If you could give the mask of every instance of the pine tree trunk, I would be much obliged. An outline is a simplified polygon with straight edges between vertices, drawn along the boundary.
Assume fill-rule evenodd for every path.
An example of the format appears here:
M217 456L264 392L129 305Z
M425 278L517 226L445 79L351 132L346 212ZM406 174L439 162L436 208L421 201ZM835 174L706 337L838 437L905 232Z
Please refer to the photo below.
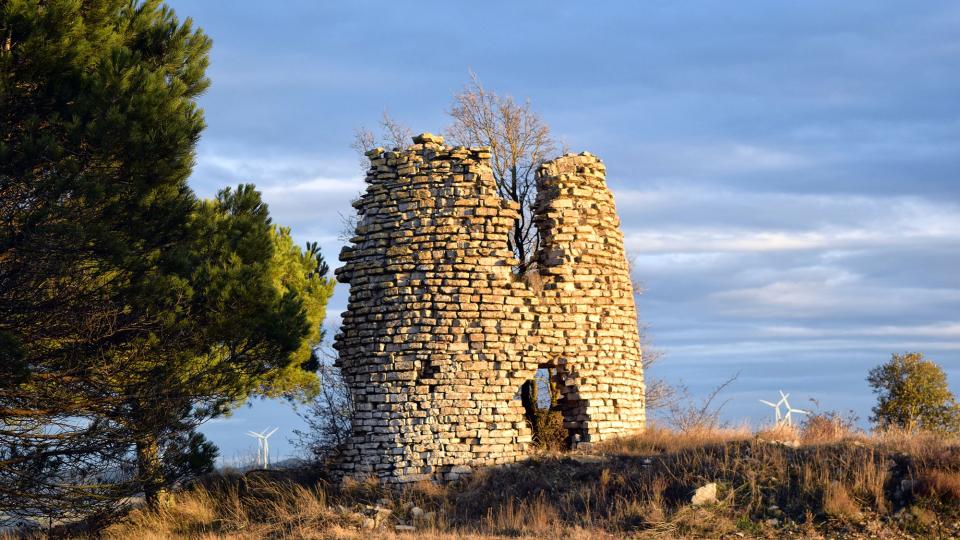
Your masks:
M138 475L148 507L157 508L164 494L164 485L162 467L159 455L159 446L156 436L152 434L145 434L136 441L136 449L138 469Z

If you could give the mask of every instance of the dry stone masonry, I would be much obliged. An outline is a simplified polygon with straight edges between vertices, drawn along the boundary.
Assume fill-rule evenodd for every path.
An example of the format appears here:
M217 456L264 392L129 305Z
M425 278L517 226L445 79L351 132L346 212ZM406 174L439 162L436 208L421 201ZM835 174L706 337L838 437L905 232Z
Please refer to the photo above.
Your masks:
M356 413L352 433L335 467L341 476L358 478L375 476L388 483L455 479L478 466L513 462L525 456L532 438L518 390L542 368L554 368L562 396L558 403L571 439L591 443L644 428L644 389L636 312L619 222L601 161L588 153L566 155L543 165L537 175L538 196L534 216L540 240L535 273L520 278L512 271L517 262L506 241L521 208L499 197L489 164L489 148L446 147L441 137L423 133L405 150L374 149L367 154L371 162L365 194L354 204L360 217L351 246L343 249L337 279L350 285L349 303L335 345L343 375L352 392Z

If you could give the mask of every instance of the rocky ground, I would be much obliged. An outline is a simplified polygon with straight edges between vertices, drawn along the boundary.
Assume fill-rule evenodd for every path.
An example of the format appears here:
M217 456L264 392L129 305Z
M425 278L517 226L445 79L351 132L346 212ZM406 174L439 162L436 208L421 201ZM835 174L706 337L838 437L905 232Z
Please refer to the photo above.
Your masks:
M109 538L637 538L960 538L960 442L931 437L845 435L824 440L793 439L782 434L715 431L681 434L653 428L642 436L620 440L586 451L543 454L511 466L474 471L470 477L444 486L424 481L401 489L386 489L374 481L336 485L325 480L323 468L215 475L175 495L170 504L156 511L137 509L102 533Z

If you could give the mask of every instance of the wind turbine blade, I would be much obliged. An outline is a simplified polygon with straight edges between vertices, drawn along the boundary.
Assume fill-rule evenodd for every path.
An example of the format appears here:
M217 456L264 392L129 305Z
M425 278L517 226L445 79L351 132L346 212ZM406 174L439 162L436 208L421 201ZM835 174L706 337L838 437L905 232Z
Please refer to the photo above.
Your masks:
M762 400L757 400L760 401L762 403L775 408L777 405L769 401L764 400L760 399Z
M810 414L809 412L804 410L798 409L792 409L791 407L790 412L791 412L803 414Z
M258 437L261 435L259 434L248 430L247 435L254 437Z
M265 437L269 437L277 431L280 428L276 427L268 433L265 434Z

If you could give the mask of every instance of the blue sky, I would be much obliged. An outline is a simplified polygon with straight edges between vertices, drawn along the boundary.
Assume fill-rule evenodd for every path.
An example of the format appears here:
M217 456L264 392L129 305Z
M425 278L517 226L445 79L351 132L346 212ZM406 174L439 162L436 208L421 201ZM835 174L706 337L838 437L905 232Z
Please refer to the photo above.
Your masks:
M726 419L761 421L768 413L755 399L774 397L782 387L798 406L815 397L825 409L853 409L865 419L873 399L864 380L867 370L896 351L919 350L946 368L954 391L960 391L960 42L960 4L953 2L734 2L267 2L207 0L170 2L180 17L189 16L213 38L209 90L202 100L207 122L191 184L203 197L237 182L254 182L262 190L277 223L291 226L298 241L319 241L332 264L341 246L336 237L350 199L363 188L361 166L349 145L356 127L373 128L384 110L416 131L444 132L452 94L463 87L472 68L488 88L532 103L562 143L576 151L589 150L605 160L638 279L645 285L638 307L654 346L666 355L649 376L684 382L699 396L739 370L740 377L727 393ZM283 456L294 452L287 440L299 422L285 403L257 402L203 428L229 458L253 450L245 430L281 426L270 447ZM346 303L346 291L339 286L328 315L334 326Z

